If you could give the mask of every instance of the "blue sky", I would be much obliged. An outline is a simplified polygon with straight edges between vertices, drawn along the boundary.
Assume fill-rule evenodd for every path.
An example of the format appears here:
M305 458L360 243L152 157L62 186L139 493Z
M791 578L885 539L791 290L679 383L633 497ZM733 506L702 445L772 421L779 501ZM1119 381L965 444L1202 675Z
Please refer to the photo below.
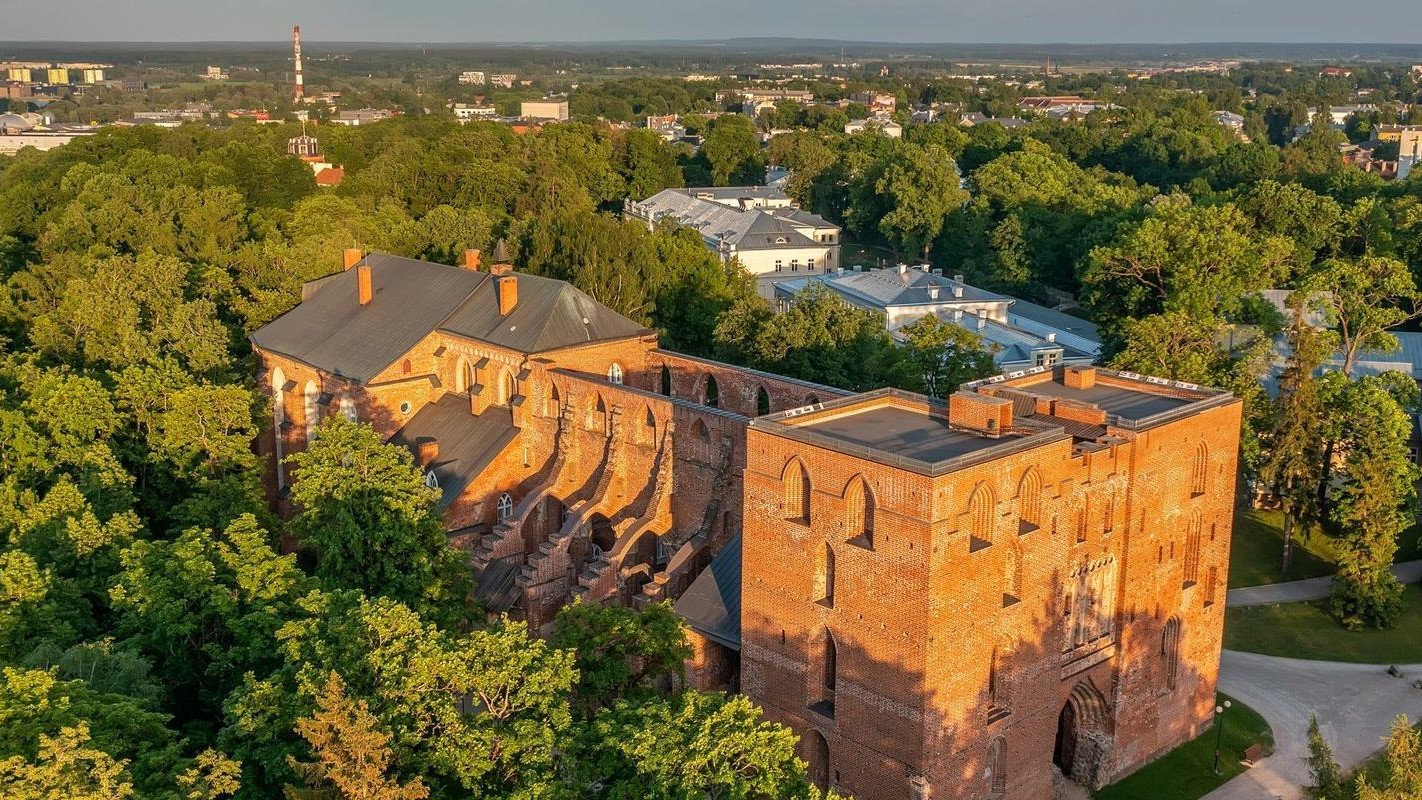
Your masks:
M0 40L258 41L283 39L292 24L300 23L306 39L410 42L573 41L716 38L760 36L927 42L1190 42L1227 41L1422 42L1422 4L1414 0L1369 0L1341 5L1334 0L693 0L687 3L658 0L225 0L20 0L0 15Z

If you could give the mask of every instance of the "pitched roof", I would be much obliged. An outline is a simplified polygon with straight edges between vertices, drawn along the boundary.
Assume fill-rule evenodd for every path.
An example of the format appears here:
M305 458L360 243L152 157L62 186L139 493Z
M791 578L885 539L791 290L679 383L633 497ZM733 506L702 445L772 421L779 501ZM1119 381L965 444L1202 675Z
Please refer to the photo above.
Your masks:
M391 443L407 447L417 454L418 440L431 437L438 443L439 453L430 469L435 475L442 494L441 505L447 505L459 497L470 482L479 475L517 434L510 410L493 406L477 416L471 413L469 402L463 395L446 393L438 401L424 405L391 439Z
M714 245L724 241L738 249L763 249L793 247L815 247L816 243L799 232L791 221L776 216L770 209L758 208L743 209L689 194L685 190L667 189L635 205L644 217L654 220L669 216L683 225L698 230L707 242Z
M736 534L724 547L675 604L675 611L688 622L689 627L730 648L739 650L741 638L741 583L742 545L741 534Z
M650 330L618 314L566 282L527 274L518 274L518 302L508 317L499 314L493 281L488 281L475 288L470 297L439 326L441 330L525 353L537 353L591 342L646 335Z
M848 270L779 282L775 285L793 293L808 287L812 282L822 283L836 292L881 310L891 307L928 304L945 305L956 303L1012 302L1012 298L984 290L936 273L929 272L911 266L902 272L896 269ZM938 298L930 297L929 289L939 289ZM954 289L962 288L962 297L954 296Z
M494 283L488 273L373 252L360 262L371 267L373 298L365 307L358 304L357 269L353 268L307 284L300 305L253 333L250 340L259 348L283 354L329 372L366 383L437 329L529 354L591 342L645 335L649 330L615 312L563 281L517 273L518 303L508 316L499 316Z
M487 274L379 253L371 253L361 262L371 267L373 301L364 306L359 305L356 268L324 278L318 291L296 307L251 334L252 343L263 349L283 354L334 374L366 383L417 344L463 303L478 286L490 280Z

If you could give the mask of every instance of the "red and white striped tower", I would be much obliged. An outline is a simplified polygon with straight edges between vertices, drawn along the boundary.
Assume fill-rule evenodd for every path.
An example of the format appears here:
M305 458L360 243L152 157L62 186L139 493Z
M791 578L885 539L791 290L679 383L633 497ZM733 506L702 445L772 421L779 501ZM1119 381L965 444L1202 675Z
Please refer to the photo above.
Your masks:
M295 98L300 101L304 96L304 85L302 69L300 29L299 25L293 27L294 59L295 85Z

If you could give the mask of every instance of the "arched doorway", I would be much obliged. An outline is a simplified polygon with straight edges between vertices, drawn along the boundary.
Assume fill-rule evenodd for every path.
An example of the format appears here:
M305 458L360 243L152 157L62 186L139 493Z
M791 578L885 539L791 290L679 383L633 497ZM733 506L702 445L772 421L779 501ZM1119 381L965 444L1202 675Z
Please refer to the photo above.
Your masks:
M829 751L828 744L825 738L819 731L811 730L806 734L807 746L808 777L822 792L828 788L829 768Z
M1109 707L1104 697L1088 678L1076 684L1060 712L1052 761L1068 779L1092 789L1099 789L1114 747L1110 728Z

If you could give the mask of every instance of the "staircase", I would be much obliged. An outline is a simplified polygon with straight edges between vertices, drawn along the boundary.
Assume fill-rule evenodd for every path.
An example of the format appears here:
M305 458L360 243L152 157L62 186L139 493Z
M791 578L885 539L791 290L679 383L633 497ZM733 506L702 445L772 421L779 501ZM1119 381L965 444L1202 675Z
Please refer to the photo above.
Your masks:
M627 553L658 520L668 519L670 515L670 495L674 457L671 425L666 425L658 446L652 478L653 490L641 514L627 516L614 524L615 544L613 549L596 559L590 559L578 579L579 585L574 588L575 595L594 602L599 602L615 594L621 588L619 578Z
M566 406L560 410L555 437L555 449L554 460L546 472L544 480L517 504L509 518L495 525L492 531L481 540L473 555L473 564L476 571L482 571L492 560L524 552L524 545L522 535L523 528L530 515L556 486L570 448L571 409Z

